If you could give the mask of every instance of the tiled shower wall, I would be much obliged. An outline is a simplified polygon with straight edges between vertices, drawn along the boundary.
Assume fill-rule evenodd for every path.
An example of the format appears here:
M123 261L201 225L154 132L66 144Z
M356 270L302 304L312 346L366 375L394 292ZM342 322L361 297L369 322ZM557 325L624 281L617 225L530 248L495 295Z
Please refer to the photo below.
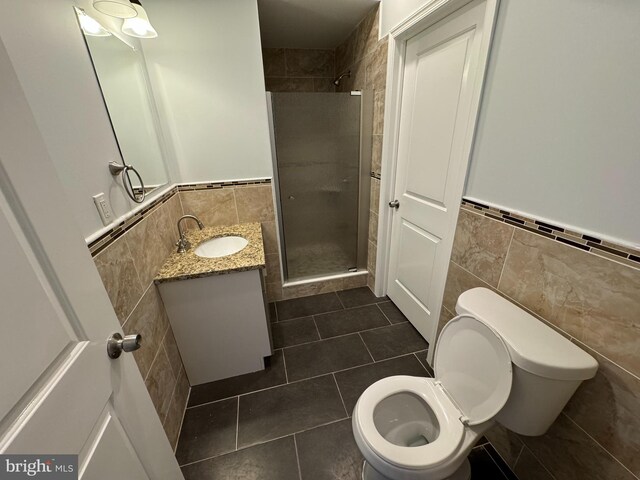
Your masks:
M190 388L189 383L162 300L153 282L154 276L173 249L177 237L175 224L183 212L178 195L172 192L164 200L141 215L136 215L127 226L114 241L110 235L89 245L94 261L125 334L138 333L142 334L142 348L133 353L134 357L171 445L175 448Z
M207 225L227 225L251 222L261 222L265 246L266 274L265 279L268 302L336 291L363 286L366 281L365 276L344 278L295 286L283 287L277 238L277 228L275 219L272 186L270 180L265 180L259 185L218 185L214 187L203 185L179 186L182 205L185 213L195 214Z
M486 435L521 480L534 479L580 480L631 479L640 477L640 330L640 263L609 253L603 248L587 248L589 240L571 232L539 226L537 233L524 217L504 220L515 215L462 202L445 291L441 321L446 321L453 316L457 297L465 290L480 286L492 289L526 309L595 357L600 365L596 378L583 383L556 422L545 435L538 437L519 436L498 426ZM572 246L568 241L584 247Z
M333 81L335 77L335 50L266 48L262 50L266 90L272 92L335 92Z
M368 243L368 284L373 290L375 282L375 275L377 244L378 208L380 194L380 182L383 130L383 124L386 78L388 38L378 39L379 8L377 7L369 13L349 35L345 41L336 48L336 76L348 71L352 72L351 76L343 78L336 91L343 92L353 90L372 90L374 97L374 109L370 189L370 213Z
M207 226L218 226L242 223L261 222L264 241L266 267L266 273L265 277L268 301L282 300L282 286L274 211L272 187L268 179L259 184L239 185L217 185L213 188L205 185L181 186L179 195L185 214L194 214Z

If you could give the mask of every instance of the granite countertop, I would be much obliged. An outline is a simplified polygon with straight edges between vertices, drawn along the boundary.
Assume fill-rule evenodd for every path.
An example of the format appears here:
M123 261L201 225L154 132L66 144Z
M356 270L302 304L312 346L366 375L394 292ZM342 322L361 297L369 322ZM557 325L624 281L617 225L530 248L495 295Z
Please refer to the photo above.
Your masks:
M206 227L202 230L197 229L188 231L185 236L192 246L184 253L173 252L166 261L154 279L155 284L172 281L189 279L265 268L265 259L261 227L261 223L248 223L226 226ZM217 237L232 236L230 235L241 236L248 240L248 245L237 253L217 258L205 258L195 255L195 250L202 242Z

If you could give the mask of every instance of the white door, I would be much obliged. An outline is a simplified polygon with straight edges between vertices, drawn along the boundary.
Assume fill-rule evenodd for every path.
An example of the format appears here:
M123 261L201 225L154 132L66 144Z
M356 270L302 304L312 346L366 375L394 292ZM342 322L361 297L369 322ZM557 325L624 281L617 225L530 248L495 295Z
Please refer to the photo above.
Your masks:
M2 271L0 278L1 332L0 368L0 454L78 454L80 479L126 478L130 480L183 478L161 424L131 354L124 353L118 360L109 360L106 350L107 337L121 329L79 231L73 222L55 171L3 44L0 42L0 260Z
M434 344L459 207L464 183L484 72L483 43L486 1L474 1L406 41L396 153L395 198L400 206L393 212L387 293L429 343Z

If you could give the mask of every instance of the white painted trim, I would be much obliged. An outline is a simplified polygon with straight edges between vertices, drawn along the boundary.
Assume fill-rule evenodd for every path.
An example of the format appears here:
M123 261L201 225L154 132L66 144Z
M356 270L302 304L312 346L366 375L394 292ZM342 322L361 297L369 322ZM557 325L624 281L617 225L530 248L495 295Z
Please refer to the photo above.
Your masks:
M474 202L501 210L509 211L509 212L563 228L577 233L584 234L622 246L634 249L640 249L640 243L636 244L614 237L608 235L603 233L590 230L564 223L550 218L537 215L524 211L474 197L471 196L463 195L463 199L467 199Z
M399 25L393 28L389 35L389 47L387 69L387 86L385 100L382 163L380 194L377 256L376 261L376 279L374 291L377 296L385 295L387 290L392 224L391 212L386 203L394 199L395 176L397 164L397 153L405 51L406 41L418 33L428 28L452 13L471 2L470 0L433 0L412 15ZM481 48L478 70L482 75L481 80L474 83L472 92L473 102L471 108L472 116L470 120L475 122L465 143L465 155L470 157L474 139L491 44L497 15L499 0L486 0L484 24L484 33ZM434 349L430 349L428 360L431 364ZM461 195L458 203L463 199ZM465 177L469 167L464 173Z

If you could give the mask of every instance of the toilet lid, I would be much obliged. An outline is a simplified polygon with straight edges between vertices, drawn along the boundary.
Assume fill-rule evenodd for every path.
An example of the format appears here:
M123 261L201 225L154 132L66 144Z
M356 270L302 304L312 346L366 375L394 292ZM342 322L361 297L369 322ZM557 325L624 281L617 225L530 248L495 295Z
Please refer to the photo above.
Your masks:
M466 424L475 425L484 422L494 417L504 406L510 394L512 382L512 364L508 349L501 337L486 323L469 315L459 315L445 325L438 339L434 360L435 377L442 385L451 399L466 418Z

